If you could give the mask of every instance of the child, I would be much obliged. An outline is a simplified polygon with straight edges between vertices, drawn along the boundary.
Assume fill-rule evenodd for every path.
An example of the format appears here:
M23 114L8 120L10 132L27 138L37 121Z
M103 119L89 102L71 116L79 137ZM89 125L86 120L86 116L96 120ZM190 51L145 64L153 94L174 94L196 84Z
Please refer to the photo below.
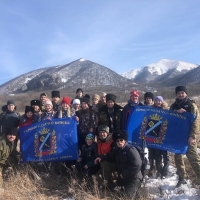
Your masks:
M53 109L53 105L51 101L48 99L47 98L44 104L45 106L45 111L41 114L38 121L41 122L39 121L48 120L46 119L51 120L53 117L54 119L54 117L56 113Z
M25 114L20 117L20 119L19 128L25 126L29 125L33 123L36 123L37 121L37 117L35 113L34 115L34 108L30 106L26 106L25 109Z
M90 134L87 134L86 139L85 137L86 144L84 144L82 148L82 152L79 159L78 158L76 166L78 170L83 172L83 174L87 176L91 176L96 173L99 168L99 165L95 164L94 165L94 161L98 156L98 147L96 142L94 142L94 135L92 133L88 133Z
M164 178L165 177L168 175L169 161L169 154L168 152L163 150L155 149L152 148L153 152L154 150L156 164L157 176L158 177ZM153 107L163 109L168 109L166 101L165 103L162 96L156 96L154 100L154 104ZM164 163L164 167L162 164L162 159Z

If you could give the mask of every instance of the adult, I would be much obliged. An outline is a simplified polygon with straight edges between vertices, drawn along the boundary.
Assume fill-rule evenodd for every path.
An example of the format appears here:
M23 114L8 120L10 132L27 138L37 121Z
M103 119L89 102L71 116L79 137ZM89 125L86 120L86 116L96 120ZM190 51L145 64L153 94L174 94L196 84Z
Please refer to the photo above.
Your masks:
M125 190L125 194L126 194L128 198L134 198L136 194L136 193L141 185L141 182L143 177L141 172L141 168L142 162L139 154L136 148L135 148L127 143L128 135L126 131L118 130L113 134L113 138L114 142L116 142L117 146L118 147L112 150L112 151L105 155L101 155L101 156L95 159L95 163L100 162L105 160L114 161L116 164L118 175L118 179L117 184L121 186L124 186Z
M60 92L58 91L52 91L51 94L52 94L52 98L53 110L57 112L58 111L61 109L60 94Z
M121 120L121 130L126 130L127 121L130 113L134 107L138 106L142 106L144 105L140 102L139 101L139 92L136 90L134 90L130 92L130 99L126 105L124 107L122 111Z
M41 114L40 103L40 101L38 100L31 100L30 104L31 106L31 108L32 106L34 110L34 114L38 115Z
M98 94L94 94L92 97L92 104L91 109L97 112L99 111L99 110L102 106L102 104L100 102L100 96Z
M16 106L14 101L12 100L8 100L7 103L7 109L0 122L0 124L2 127L2 133L4 134L7 128L14 128L12 127L17 128L19 126L20 116L20 115L15 109Z
M144 95L144 105L146 106L150 106L154 104L154 94L151 92L146 92Z
M79 87L76 91L76 96L75 97L71 102L72 105L74 99L79 99L81 103L82 98L84 97L83 92L84 91L80 88Z
M199 111L194 101L190 100L188 96L187 95L187 88L184 86L178 86L175 88L176 98L175 102L171 105L170 109L179 113L189 112L195 115L197 117L196 118L192 124L189 135L188 142L188 148L186 154L187 157L197 177L196 182L199 186L200 184L200 156L198 155L197 146L197 140L196 142L197 135L199 131L199 126L198 122L199 118ZM175 157L175 163L177 170L177 174L179 175L179 179L177 184L176 187L178 187L182 185L187 183L185 180L186 176L186 172L185 168L184 159L183 155L179 154L175 154L174 159Z
M83 97L81 103L82 109L77 111L76 114L77 118L75 119L79 122L78 129L78 133L79 149L81 149L83 145L84 143L85 145L85 138L86 136L89 132L94 134L95 136L95 131L98 125L98 117L96 113L90 109L89 108L89 99L85 97Z
M120 129L120 119L122 107L119 105L115 103L116 99L116 96L113 94L107 94L106 97L106 105L103 105L99 111L99 125L105 125L109 127L111 133L113 133L115 131Z
M5 172L8 168L18 164L18 161L19 163L21 157L21 153L19 151L20 148L17 146L19 145L18 140L18 129L16 128L7 128L5 132L5 135L1 137L0 142L0 187L2 187L3 181L3 176Z

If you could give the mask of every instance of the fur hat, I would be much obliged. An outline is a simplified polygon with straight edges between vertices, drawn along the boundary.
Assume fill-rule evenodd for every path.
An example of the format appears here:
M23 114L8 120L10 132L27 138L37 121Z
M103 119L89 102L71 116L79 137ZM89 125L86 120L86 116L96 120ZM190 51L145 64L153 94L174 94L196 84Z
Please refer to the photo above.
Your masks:
M132 90L130 93L130 97L134 95L135 96L139 97L139 92L136 90Z
M98 128L98 132L103 131L107 132L109 135L109 127L105 125L100 125Z
M84 102L88 104L89 106L90 100L90 99L84 96L81 100L81 103Z
M94 94L92 97L92 101L94 99L100 100L100 96L98 94Z
M154 101L159 100L163 102L164 101L162 96L156 96L154 100Z
M30 104L32 105L30 106L39 106L40 108L40 101L38 100L31 100Z
M75 104L79 104L80 106L80 100L78 99L74 99L73 102L73 106Z
M154 94L150 92L146 92L144 95L144 99L145 101L147 97L152 98L150 99L154 100Z
M80 90L83 94L83 90L80 88L79 87L76 91L76 95Z
M18 136L18 129L14 127L10 128L7 128L5 134L6 135L13 135Z
M88 98L89 99L90 99L90 95L88 94L83 95Z
M62 104L65 103L69 105L70 105L70 101L71 101L69 97L63 97Z
M87 134L85 140L90 139L94 140L94 135L92 133L88 133L90 134Z
M46 96L47 98L47 94L46 93L42 93L41 92L40 97L42 96Z
M31 112L34 113L34 108L30 106L25 106L25 115L27 112Z
M106 102L110 100L114 102L114 104L116 100L116 96L113 94L107 94L106 97Z
M53 108L53 104L52 104L51 100L47 99L46 100L44 103L45 107L47 105L51 105Z
M7 106L11 104L15 105L15 102L12 100L8 100L7 102Z
M115 143L117 139L123 139L127 141L128 137L128 133L124 130L117 130L119 131L115 131L113 134L113 140Z
M184 86L178 86L175 88L175 92L177 95L178 92L183 91L187 94L187 88Z
M52 93L52 98L55 97L59 97L60 99L60 92L58 91L54 91L50 92Z

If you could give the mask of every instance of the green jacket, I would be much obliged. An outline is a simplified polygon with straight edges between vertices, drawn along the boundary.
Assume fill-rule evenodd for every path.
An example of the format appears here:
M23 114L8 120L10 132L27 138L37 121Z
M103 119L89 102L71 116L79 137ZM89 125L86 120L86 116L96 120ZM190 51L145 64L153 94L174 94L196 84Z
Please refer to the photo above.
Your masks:
M21 153L17 151L16 152L17 143L17 139L13 142L8 141L6 137L7 136L4 136L0 137L0 173L2 173L2 170L5 166L14 165L18 163L21 157Z

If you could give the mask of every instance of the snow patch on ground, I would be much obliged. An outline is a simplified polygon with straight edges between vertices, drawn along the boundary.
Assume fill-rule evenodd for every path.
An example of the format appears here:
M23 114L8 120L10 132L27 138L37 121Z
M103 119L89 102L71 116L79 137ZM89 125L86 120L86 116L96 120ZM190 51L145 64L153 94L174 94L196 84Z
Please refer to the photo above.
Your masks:
M146 177L145 178L145 187L147 187L149 191L150 196L155 200L165 200L169 199L174 200L196 200L200 199L199 190L199 188L193 188L190 181L188 179L187 184L185 184L178 188L175 188L176 185L178 181L178 177L176 174L176 168L175 168L171 166L169 168L170 173L170 177L168 178L162 179L154 177L149 178L148 176Z

